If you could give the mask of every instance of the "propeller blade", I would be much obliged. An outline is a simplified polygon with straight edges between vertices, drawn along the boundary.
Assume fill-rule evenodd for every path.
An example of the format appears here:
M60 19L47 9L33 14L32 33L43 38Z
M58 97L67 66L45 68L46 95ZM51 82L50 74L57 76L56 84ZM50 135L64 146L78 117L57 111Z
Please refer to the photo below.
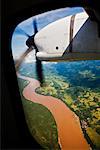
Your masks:
M28 54L30 52L34 49L33 48L32 46L26 50L16 62L15 67L17 71L19 67L20 66L24 59Z
M20 34L23 34L29 38L31 36L24 31L24 30L19 27L16 29L18 30L22 33Z
M34 33L35 35L38 31L37 24L36 17L34 20L33 18L33 23Z
M44 83L44 77L43 72L42 63L36 56L36 71L38 79L41 84L42 87Z

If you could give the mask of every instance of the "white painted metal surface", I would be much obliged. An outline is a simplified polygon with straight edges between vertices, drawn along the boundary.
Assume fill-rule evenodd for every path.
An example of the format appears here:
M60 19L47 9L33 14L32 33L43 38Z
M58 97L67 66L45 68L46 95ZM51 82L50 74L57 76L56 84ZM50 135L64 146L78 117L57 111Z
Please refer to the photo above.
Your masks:
M52 23L51 23L39 31L35 36L35 43L39 51L37 54L37 57L42 60L50 60L58 58L63 59L67 59L69 60L77 58L78 59L93 59L93 57L96 58L98 52L100 52L100 39L98 36L98 32L97 23L90 20L86 12L82 12L75 15L74 23L73 28L73 33L72 52L73 53L69 54L69 50L70 40L69 41L70 35L70 29L71 17L73 16L69 16L62 19L60 19Z

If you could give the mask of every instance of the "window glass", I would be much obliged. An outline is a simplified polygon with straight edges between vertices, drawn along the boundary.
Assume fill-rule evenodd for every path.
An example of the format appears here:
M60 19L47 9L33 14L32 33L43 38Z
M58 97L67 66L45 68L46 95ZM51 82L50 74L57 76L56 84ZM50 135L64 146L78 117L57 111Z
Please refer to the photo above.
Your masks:
M13 34L11 46L12 46L13 60L14 58L20 92L23 104L23 108L25 113L27 123L30 131L32 135L39 143L43 148L48 149L89 149L90 147L93 149L100 149L100 86L100 60L90 60L72 61L74 60L67 61L67 58L63 61L42 61L36 59L36 47L27 46L26 42L30 37L34 35L37 29L37 34L47 28L47 26L56 21L67 17L73 15L85 12L83 8L79 7L74 7L72 8L63 8L55 10L34 16L24 21L17 25ZM56 50L58 53L60 48L59 45L60 41L55 47L55 58L56 56ZM55 37L59 39L62 34L56 34ZM50 41L53 37L50 36L48 42L46 46L48 46ZM36 22L34 26L34 18ZM38 50L42 48L38 46ZM43 42L46 37L44 36ZM66 25L66 31L67 29L67 23ZM50 45L53 45L55 41ZM44 79L41 84L41 80ZM53 27L52 30L55 32ZM71 29L69 27L68 31ZM41 40L41 37L38 38ZM78 39L77 44L78 46ZM49 56L52 57L52 55Z

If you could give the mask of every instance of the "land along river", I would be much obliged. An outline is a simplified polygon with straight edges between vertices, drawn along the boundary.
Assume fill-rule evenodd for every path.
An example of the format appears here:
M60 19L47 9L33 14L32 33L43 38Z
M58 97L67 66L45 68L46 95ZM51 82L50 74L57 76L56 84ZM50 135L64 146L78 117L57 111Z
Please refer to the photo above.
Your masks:
M59 99L55 98L51 96L47 96L41 95L35 92L36 88L40 87L40 85L39 81L33 78L28 78L30 77L23 76L18 73L17 72L18 77L24 80L30 81L29 82L29 84L24 88L23 92L23 96L27 99L31 101L36 103L41 104L47 108L52 114L56 122L57 126L58 135L58 139L60 146L62 150L89 150L90 148L90 147L85 138L81 128L80 123L78 116L73 112Z

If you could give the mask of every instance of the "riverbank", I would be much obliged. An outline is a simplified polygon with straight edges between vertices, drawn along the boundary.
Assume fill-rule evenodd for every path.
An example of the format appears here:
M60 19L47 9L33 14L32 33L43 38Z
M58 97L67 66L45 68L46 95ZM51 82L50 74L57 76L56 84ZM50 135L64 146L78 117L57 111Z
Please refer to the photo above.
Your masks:
M46 96L38 94L35 92L36 88L40 87L40 83L35 79L23 76L22 76L19 74L17 74L19 78L26 80L30 82L24 89L23 92L23 96L27 99L36 103L42 104L43 105L49 109L49 110L52 114L56 122L58 131L58 137L60 146L62 150L69 149L76 149L80 150L84 149L85 150L89 149L89 146L86 141L83 134L81 129L79 120L77 116L60 100L51 96Z

